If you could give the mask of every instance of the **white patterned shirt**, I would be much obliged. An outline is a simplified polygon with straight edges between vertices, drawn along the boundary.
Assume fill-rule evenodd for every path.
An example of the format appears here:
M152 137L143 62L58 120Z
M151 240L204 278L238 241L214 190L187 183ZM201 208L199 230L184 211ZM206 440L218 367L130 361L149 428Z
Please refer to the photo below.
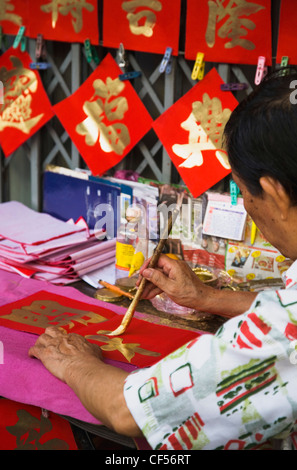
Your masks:
M129 375L125 383L124 392L127 405L136 422L152 448L157 450L224 449L265 449L276 442L274 438L281 439L290 437L290 448L297 447L297 262L296 260L285 274L286 289L263 291L259 293L248 311L227 321L214 335L205 334L186 344L151 367L139 370Z

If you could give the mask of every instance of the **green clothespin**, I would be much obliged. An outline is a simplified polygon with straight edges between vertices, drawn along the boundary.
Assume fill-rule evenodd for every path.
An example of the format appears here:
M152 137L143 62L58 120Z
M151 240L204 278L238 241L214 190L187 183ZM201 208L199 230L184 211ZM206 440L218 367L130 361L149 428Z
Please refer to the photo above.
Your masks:
M282 56L281 63L280 67L285 69L287 66L288 68L289 58L288 56L287 56ZM286 75L286 70L283 70L281 73L282 76Z
M99 57L97 53L97 51L95 47L95 46L92 45L91 48L92 57L96 65L99 65L100 61Z
M238 195L240 192L239 188L235 182L231 179L230 182L230 190L231 204L233 205L237 205L237 199Z
M25 26L21 26L13 43L13 48L16 49L19 45L22 40L22 38L25 32Z
M89 39L86 39L84 43L85 51L88 64L89 63L91 63L93 59L92 49L91 44Z

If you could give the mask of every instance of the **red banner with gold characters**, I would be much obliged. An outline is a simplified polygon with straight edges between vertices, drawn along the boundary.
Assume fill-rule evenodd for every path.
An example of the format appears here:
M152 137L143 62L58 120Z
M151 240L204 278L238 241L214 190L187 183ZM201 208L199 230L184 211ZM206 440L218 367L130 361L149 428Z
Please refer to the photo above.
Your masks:
M180 22L181 6L181 0L103 0L103 46L108 47L118 48L121 42L125 49L160 54L164 54L167 47L171 47L173 56L178 54Z
M88 38L93 45L99 45L99 37L98 0L29 0L29 12L30 10L28 36L35 38L41 33L44 39L57 41L74 42L83 42Z
M168 153L184 182L194 197L197 197L207 190L231 172L226 152L222 148L222 138L224 127L233 109L239 104L231 92L221 91L220 86L223 82L215 68L214 68L188 92L166 111L154 122L153 127Z
M121 161L150 129L153 121L129 80L122 81L119 77L122 71L110 54L107 54L101 63L75 93L61 102L54 106L54 111L72 140L78 149L93 175L101 175Z
M107 336L121 324L122 316L109 309L44 291L40 291L32 295L18 301L0 307L0 325L16 330L40 335L49 326L59 326L63 328L69 333L73 332L81 335L91 342L97 344L101 347L104 357L121 362L129 363L141 367L145 367L152 364L184 344L200 336L198 332L190 331L158 325L134 318L124 334L117 336Z
M3 34L12 35L16 35L20 27L23 26L28 25L28 4L27 0L0 0L0 25L2 29Z
M258 64L258 56L265 56L267 65L271 65L272 59L271 16L271 0L187 0L186 30L185 59L195 60L198 52L204 53L205 62L211 62L245 64Z
M38 407L20 403L3 398L0 398L0 450L77 450L77 445L72 432L70 424L63 418L52 412L46 413Z
M30 69L31 58L27 52L22 52L18 49L10 48L0 57L0 80L3 84L4 90L1 107L0 120L0 144L6 157L12 153L35 133L47 122L54 116L52 106L44 89L38 71Z
M296 17L296 0L281 0L279 23L278 37L277 52L276 63L280 64L283 56L288 57L289 64L297 65L297 45L296 28L297 24Z

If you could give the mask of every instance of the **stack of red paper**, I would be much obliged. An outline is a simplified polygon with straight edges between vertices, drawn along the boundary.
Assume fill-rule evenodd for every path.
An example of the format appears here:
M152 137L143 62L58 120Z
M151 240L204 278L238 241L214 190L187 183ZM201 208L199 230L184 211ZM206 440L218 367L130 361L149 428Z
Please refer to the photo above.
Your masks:
M91 272L114 262L115 256L115 240L100 241L103 232L90 231L83 218L76 222L71 221L65 222L55 218L48 214L37 212L16 201L12 201L0 204L0 268L12 272L16 272L25 277L48 281L55 284L67 284L76 280L85 274Z

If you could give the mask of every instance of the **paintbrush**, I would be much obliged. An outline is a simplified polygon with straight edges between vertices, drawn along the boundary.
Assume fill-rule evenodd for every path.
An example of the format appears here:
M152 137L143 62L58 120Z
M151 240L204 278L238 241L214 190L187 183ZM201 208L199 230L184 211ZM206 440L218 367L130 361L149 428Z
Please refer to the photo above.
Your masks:
M157 264L164 247L180 209L182 202L184 193L181 193L178 197L176 206L168 218L168 222L167 226L164 230L156 247L148 265L147 268L154 268ZM119 327L113 331L108 334L108 336L116 336L124 333L129 325L132 319L138 303L141 298L145 288L147 281L144 277L142 279L135 295Z

